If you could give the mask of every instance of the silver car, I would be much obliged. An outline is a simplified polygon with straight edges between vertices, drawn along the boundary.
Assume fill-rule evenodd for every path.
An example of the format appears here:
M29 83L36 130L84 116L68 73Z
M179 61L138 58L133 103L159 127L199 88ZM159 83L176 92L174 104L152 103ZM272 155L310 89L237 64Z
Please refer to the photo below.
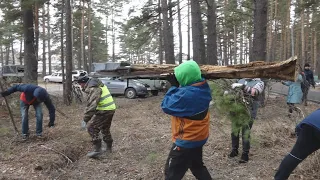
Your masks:
M99 78L108 88L111 94L116 95L126 95L124 96L130 99L132 99L137 97L143 97L147 96L148 92L147 87L148 89L148 85L146 85L137 80L129 79L130 80L118 78L111 78L105 77L107 78Z

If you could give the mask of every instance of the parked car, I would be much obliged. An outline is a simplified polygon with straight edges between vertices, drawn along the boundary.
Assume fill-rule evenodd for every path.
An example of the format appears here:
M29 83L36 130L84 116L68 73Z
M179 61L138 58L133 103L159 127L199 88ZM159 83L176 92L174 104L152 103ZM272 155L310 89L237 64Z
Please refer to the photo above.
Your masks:
M108 77L104 78L99 78L102 82L103 83L107 86L109 90L112 95L125 95L126 98L132 99L138 97L136 96L143 97L147 96L148 92L147 88L149 88L149 86L142 83L137 80L129 79L129 82L127 82L127 79L115 78L111 78Z
M43 80L48 83L49 82L57 82L62 83L62 72L60 71L56 71L58 72L55 72L50 75L44 77ZM73 81L80 76L85 76L89 74L86 71L82 70L75 70L73 71L72 72L72 81Z

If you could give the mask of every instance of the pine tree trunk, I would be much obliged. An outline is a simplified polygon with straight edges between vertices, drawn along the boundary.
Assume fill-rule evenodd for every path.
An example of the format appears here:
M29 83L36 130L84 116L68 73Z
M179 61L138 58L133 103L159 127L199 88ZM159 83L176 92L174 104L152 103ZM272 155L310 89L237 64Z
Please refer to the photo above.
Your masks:
M170 37L169 42L170 51L169 53L172 58L169 59L171 60L170 64L174 64L176 63L175 60L174 46L174 42L173 25L173 7L172 0L170 0L168 1L170 6L168 7L169 9L169 20L170 24L169 25L170 28L169 39Z
M3 46L1 44L0 48L0 52L1 54L0 55L1 67L5 66L4 65L4 59L3 52L4 54L3 50Z
M318 31L314 30L313 45L313 67L316 72L317 68L317 62L318 64L317 59L318 59L317 56L317 49L318 51L317 44L317 32ZM314 73L317 74L317 72Z
M270 0L269 3L269 5L270 9L269 7L268 20L269 18L268 22L267 39L267 57L266 61L269 62L271 61L272 57L272 49L273 39L272 24L273 26L272 22L274 21L273 13L274 5L274 0Z
M35 3L35 19L34 23L35 29L35 53L37 61L39 58L38 54L39 52L38 53L39 49L39 32L40 34L39 29L39 5L37 1Z
M65 75L64 57L65 59L64 52L64 21L65 5L65 0L60 0L62 1L61 6L61 15L60 34L60 38L61 48L60 46L61 52L61 64L62 76L63 92L63 97L65 104L67 100L66 92L66 88Z
M164 36L164 40L165 58L166 64L175 64L174 52L172 44L174 43L172 42L171 41L171 29L169 21L168 12L168 7L167 0L162 0L161 2L163 18L163 24L164 34L167 34Z
M286 28L287 34L287 47L286 54L285 58L287 59L287 58L291 57L291 45L290 47L291 43L291 39L290 41L291 33L290 23L291 19L290 17L291 13L290 14L291 10L291 0L288 0L287 4L288 8L287 13L287 21L286 19L287 25L287 30Z
M251 34L250 35L248 38L249 43L248 41L249 47L249 62L252 62L253 60L253 40Z
M309 25L310 17L309 19L310 15L308 8L305 14L305 23L304 34L305 38L304 36L305 42L305 51L304 53L305 57L305 61L303 62L308 63L310 63L310 54L311 48L308 47L310 47L310 43L312 43L311 41L309 44ZM304 65L303 63L303 65L302 68Z
M38 62L36 58L36 54L34 46L35 42L34 37L33 19L34 21L33 15L33 11L31 6L24 6L22 7L23 13L23 20L24 40L24 70L25 68L24 77L24 82L26 83L30 83L37 84L37 79L38 75L37 71L38 67ZM22 3L26 3L27 0L22 0Z
M191 53L190 49L191 51L191 45L190 38L191 40L190 35L190 4L191 6L190 1L192 0L188 0L188 4L187 5L188 11L187 15L188 19L187 27L188 41L188 52L187 59L190 60L191 58L190 53Z
M81 58L79 62L79 67L81 67L81 61L83 61L83 67L88 73L88 70L87 61L85 57L84 40L84 11L85 7L84 0L81 0L81 2L83 2L81 9L81 14L82 12L81 18L81 22L80 39L81 46L80 48L81 54Z
M112 26L111 24L112 28L111 26L112 30L112 61L115 62L115 31L114 27L115 29L114 24L115 23L114 20L115 22L114 17L114 9L111 10L112 22Z
M230 65L234 65L233 58L233 47L232 49L233 46L232 45L231 38L230 38L228 42L228 58L230 62ZM230 34L229 32L228 37L231 37L231 32Z
M22 53L23 41L24 41L23 38L23 34L21 34L20 43L19 56L20 56L19 59L20 65L23 65L23 60L22 62L23 57Z
M267 4L268 0L254 0L254 30L253 49L253 61L265 61L266 59L266 39L267 33L266 35L267 25L267 11L268 9Z
M74 43L74 39L73 24L74 20L73 19L73 10L74 0L72 0L70 1L71 15L71 48L72 54L75 54L73 49ZM70 57L72 58L72 70L76 69L75 68L75 60L74 56Z
M301 64L302 68L305 63L305 36L304 27L305 15L304 10L301 10L300 16L301 20L301 44L302 42L301 47L301 59L300 66ZM301 0L301 4L303 4L303 0Z
M91 72L92 64L92 45L91 47L92 43L91 39L92 35L91 28L92 25L91 22L92 24L91 19L91 3L92 2L88 1L88 57L89 65L88 70L89 74Z
M240 60L240 64L243 64L243 42L244 44L243 39L243 31L244 31L243 27L243 23L241 21L240 34L240 58L239 56Z
M278 37L277 39L278 33L278 0L275 0L275 4L274 13L275 11L274 18L274 26L273 41L271 49L272 47L272 61L277 60L275 59L279 59L277 57L278 41Z
M66 105L70 105L72 101L72 52L73 54L72 49L72 17L71 4L70 0L66 0L66 42L66 81L65 85L66 89L65 88L66 96L66 102L65 100Z
M181 22L181 13L180 4L180 0L177 0L178 16L178 24L179 28L178 26L179 32L179 64L183 63L182 62L182 37ZM174 26L172 25L171 25L172 27Z
M192 30L193 50L193 59L199 63L200 64L205 64L206 62L206 56L205 49L204 36L202 20L201 15L201 11L200 4L199 0L191 0L191 5L192 25Z
M301 28L297 28L296 32L295 47L295 52L297 56L297 57L301 57L301 53L300 46L301 41L300 36L301 36L301 32L300 32L297 30ZM301 58L299 61L300 64L301 60Z
M159 29L159 38L158 36L159 40L159 63L162 64L163 64L163 29L161 15L161 0L158 0L158 5L159 13L158 17Z
M48 56L49 70L49 74L53 73L52 72L52 68L51 55L51 31L50 16L50 3L48 3L47 6L47 25L48 37L47 35L48 41Z
M13 44L14 43L12 40L11 47L12 52L11 50L12 56L12 64L15 65L15 56Z
M106 15L106 37L105 35L106 39L105 44L106 44L106 48L107 60L109 59L109 53L108 55L109 50L108 39L108 32L109 30L108 25L109 27L108 22L108 15Z
M43 43L42 51L43 49L42 55L42 59L43 67L42 76L44 77L46 74L46 70L47 72L46 67L47 63L46 62L46 37L45 39L46 35L45 30L46 30L45 25L46 21L45 20L45 6L43 6L42 9L42 29L43 37L42 41L43 39L42 45Z
M234 24L234 35L233 33L234 37L233 52L234 64L237 64L237 34L236 27Z
M5 49L6 49L6 59L5 64L8 65L9 65L9 61L10 55L9 56L10 52L10 47L8 44Z
M223 51L224 63L225 67L227 65L229 65L228 58L228 47L227 42L228 38L227 33L225 30L223 37Z
M216 12L215 14L216 6L214 0L208 0L207 15L208 13L207 18L208 22L207 27L208 28L207 31L208 32L207 39L207 60L208 64L215 65L217 65L218 64L217 59L217 42L216 23Z

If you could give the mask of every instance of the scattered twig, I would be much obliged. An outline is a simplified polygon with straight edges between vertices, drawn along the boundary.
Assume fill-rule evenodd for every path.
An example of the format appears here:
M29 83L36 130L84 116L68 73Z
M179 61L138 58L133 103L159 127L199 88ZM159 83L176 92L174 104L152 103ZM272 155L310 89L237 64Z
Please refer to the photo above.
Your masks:
M69 119L71 118L68 116L59 109L57 107L56 110L58 112L66 118Z
M40 146L48 150L50 150L58 154L63 156L64 158L68 160L68 162L73 163L73 161L66 155L56 150L43 145Z

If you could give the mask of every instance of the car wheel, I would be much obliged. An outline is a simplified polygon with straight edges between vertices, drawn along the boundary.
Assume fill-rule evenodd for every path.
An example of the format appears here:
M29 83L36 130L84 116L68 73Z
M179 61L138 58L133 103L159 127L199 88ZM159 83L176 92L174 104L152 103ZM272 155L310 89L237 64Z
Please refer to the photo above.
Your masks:
M130 99L134 99L136 97L136 93L135 89L131 88L128 88L125 92L125 97Z
M44 80L46 81L44 82L49 83L50 82L48 78Z
M152 90L151 93L153 96L158 96L159 91L157 90Z

